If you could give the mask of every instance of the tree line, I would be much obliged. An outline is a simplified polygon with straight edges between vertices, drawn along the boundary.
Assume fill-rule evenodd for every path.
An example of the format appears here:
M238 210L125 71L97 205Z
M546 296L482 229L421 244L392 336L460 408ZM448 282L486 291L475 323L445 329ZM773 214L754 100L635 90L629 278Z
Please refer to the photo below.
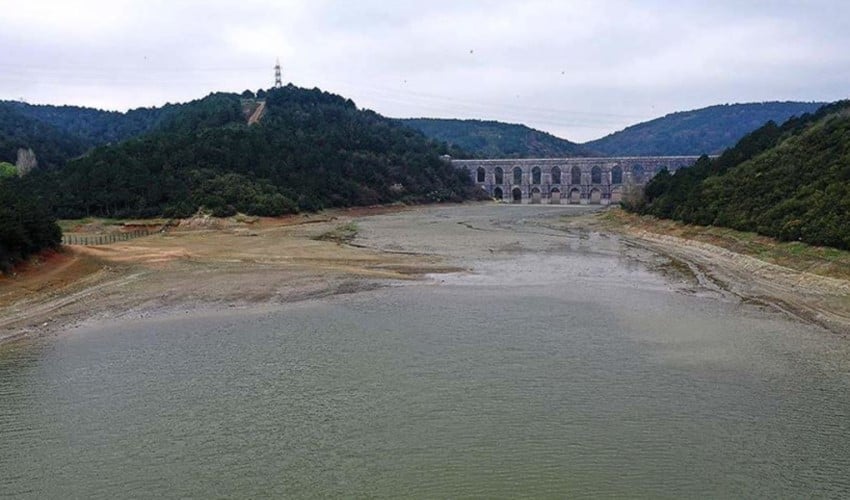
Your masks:
M18 263L46 248L57 248L61 243L61 231L49 211L24 189L21 180L15 175L10 176L0 176L0 272L7 273Z
M702 157L693 167L679 170L674 174L662 171L646 185L643 198L626 206L633 211L700 225L714 225L755 232L783 240L796 240L812 244L850 249L850 129L850 102L843 101L822 107L815 113L793 118L780 125L770 122L746 136L716 159Z

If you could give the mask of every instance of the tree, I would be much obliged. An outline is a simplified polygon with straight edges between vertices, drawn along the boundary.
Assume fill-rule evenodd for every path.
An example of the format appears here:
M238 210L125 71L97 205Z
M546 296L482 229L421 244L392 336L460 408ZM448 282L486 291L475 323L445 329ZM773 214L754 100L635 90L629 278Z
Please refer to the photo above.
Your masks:
M17 175L17 171L16 167L12 164L7 162L0 162L0 179L4 178L13 177Z

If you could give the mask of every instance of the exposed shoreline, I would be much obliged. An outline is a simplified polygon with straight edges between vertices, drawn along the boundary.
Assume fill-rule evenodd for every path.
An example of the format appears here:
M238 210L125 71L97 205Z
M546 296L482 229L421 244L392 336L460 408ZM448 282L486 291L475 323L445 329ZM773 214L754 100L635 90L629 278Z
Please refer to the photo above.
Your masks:
M737 243L712 237L711 228L700 228L667 221L646 220L625 214L617 214L613 217L599 218L591 223L617 233L634 244L670 258L685 265L701 280L708 280L724 293L730 294L743 302L767 306L806 323L814 324L845 337L850 337L850 279L834 276L835 271L811 272L800 268L814 265L810 262L795 262L797 269L769 261L773 256L769 247L783 245L767 237L760 237L764 258L756 257L753 253L733 250ZM737 235L745 234L727 230L723 231ZM678 233L693 234L689 237L683 237Z
M434 207L384 207L349 211L332 211L300 218L265 219L249 223L217 221L186 225L171 232L103 246L69 248L65 254L16 278L0 280L0 344L61 333L82 322L158 317L173 314L268 306L369 290L414 280L419 282L429 274L469 271L472 254L485 260L510 233L501 234L460 222L443 221ZM696 286L728 294L743 302L765 305L844 336L850 336L850 281L785 267L706 242L668 234L659 225L656 232L597 213L547 219L553 229L570 232L596 232L613 235L649 253L671 259L678 272L691 274ZM430 232L403 242L405 225L426 223L445 224L435 234L447 234L438 242ZM375 224L393 225L392 237L374 235ZM358 224L366 225L367 237L358 237ZM462 250L455 247L458 240L468 246Z

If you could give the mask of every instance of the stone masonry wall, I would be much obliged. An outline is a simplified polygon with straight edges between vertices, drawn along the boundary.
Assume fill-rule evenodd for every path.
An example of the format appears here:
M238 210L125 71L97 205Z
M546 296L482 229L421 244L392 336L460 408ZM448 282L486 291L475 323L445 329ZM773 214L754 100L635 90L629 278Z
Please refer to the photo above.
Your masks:
M627 186L644 184L665 167L671 172L683 167L693 166L699 156L664 156L659 157L610 157L588 158L463 160L449 160L458 168L467 168L474 182L494 198L514 201L518 203L559 203L606 204L619 202Z

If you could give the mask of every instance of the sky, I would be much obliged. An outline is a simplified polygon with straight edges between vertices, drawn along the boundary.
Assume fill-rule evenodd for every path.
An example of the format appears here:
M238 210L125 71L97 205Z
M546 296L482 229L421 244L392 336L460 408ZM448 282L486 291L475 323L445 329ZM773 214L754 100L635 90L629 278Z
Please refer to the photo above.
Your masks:
M117 110L197 99L213 91L238 91L272 87L276 58L281 62L284 83L326 90L353 99L358 105L392 117L474 118L522 123L580 143L665 114L717 104L777 100L832 101L850 97L850 1L778 1L596 0L592 1L496 0L219 1L213 0L82 1L0 0L0 99L52 104L70 104Z

